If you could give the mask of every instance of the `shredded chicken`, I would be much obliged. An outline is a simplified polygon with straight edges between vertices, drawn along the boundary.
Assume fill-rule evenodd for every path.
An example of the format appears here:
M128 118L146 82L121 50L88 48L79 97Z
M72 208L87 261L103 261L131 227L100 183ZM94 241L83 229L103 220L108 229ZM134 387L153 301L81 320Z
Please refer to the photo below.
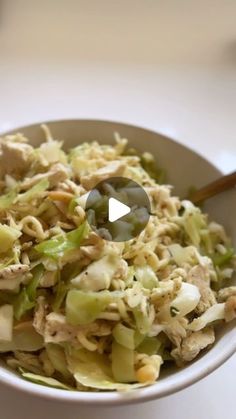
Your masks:
M198 355L200 351L204 349L208 346L214 343L215 339L214 329L209 327L199 331L195 332L191 332L188 336L184 337L181 344L176 348L172 350L171 354L175 359L178 365L180 365L184 362L190 362Z
M122 176L126 167L124 162L120 161L116 161L114 160L105 166L90 174L91 175L82 176L81 179L81 183L84 188L88 190L90 190L97 184L107 178L112 177L118 176Z
M186 330L187 320L184 318L180 319L173 319L170 324L166 325L164 328L164 332L175 346L180 347L182 341L186 336Z
M30 269L28 265L24 264L15 264L4 268L1 270L0 271L0 280L2 279L6 279L10 280L23 275L28 272L29 272Z
M14 352L15 359L15 368L20 367L24 368L26 370L36 374L43 374L43 370L42 365L37 355L36 355L29 353L18 351Z
M234 296L236 296L236 286L231 286L229 287L220 289L218 292L217 297L218 302L222 302L226 301L229 297Z
M205 312L208 308L217 303L216 298L214 293L210 287L209 275L208 275L205 267L198 265L197 265L190 270L187 277L187 282L197 286L200 292L201 296L200 300L195 310L197 314L201 314Z
M225 308L224 310L225 314L225 318L226 322L232 321L232 320L236 318L236 296L234 295L235 296L231 296L226 300L225 304Z
M47 304L44 296L39 296L37 300L37 304L36 309L34 314L33 325L35 329L39 334L43 335L44 333L45 325L46 321L47 309Z
M18 177L25 173L31 164L33 151L34 151L33 147L27 144L7 141L1 140L0 145L0 159L1 173L5 175L8 174Z
M46 323L44 333L45 342L47 343L51 342L56 343L72 341L77 338L78 332L82 331L85 336L106 336L111 334L111 325L103 320L97 320L97 321L87 325L74 326L70 325L66 322L66 318L61 314L52 312L46 316Z
M57 164L52 165L49 171L44 173L37 174L31 178L26 178L22 184L21 183L21 188L22 190L26 190L32 187L41 180L46 179L49 181L50 185L51 188L55 186L60 182L61 182L65 181L68 177L68 171L65 167L65 166L60 163L55 163Z

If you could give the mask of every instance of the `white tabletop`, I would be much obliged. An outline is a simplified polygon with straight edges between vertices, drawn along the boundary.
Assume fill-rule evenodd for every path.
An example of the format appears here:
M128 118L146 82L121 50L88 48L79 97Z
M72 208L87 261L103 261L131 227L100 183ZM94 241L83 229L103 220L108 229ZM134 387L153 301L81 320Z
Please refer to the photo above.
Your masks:
M0 2L0 131L36 121L64 118L95 118L115 120L136 124L167 134L190 146L206 156L226 173L236 168L236 126L235 121L236 99L236 28L235 24L236 0L200 0L196 1L182 0L101 0L97 1L69 0L32 1L28 0L6 0ZM139 419L165 418L218 419L224 417L231 419L235 418L235 381L236 355L213 374L193 386L170 397L142 405L109 409L85 409L37 399L0 386L0 419L56 418L81 419L88 418L128 418L132 415Z

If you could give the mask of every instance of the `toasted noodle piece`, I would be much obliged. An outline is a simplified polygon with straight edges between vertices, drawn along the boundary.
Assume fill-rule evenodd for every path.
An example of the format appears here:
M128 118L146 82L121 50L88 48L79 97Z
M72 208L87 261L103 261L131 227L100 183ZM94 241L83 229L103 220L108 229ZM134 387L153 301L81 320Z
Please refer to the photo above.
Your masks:
M90 190L98 183L110 177L117 176L122 176L125 170L126 165L123 161L115 160L111 162L110 162L105 166L90 174L91 175L82 176L80 180L82 185L85 189Z
M236 296L236 286L231 286L229 287L220 289L218 292L217 297L218 302L222 302L226 301L229 297L234 296Z
M74 196L74 195L68 192L62 191L49 191L47 194L47 195L51 200L56 201L61 201L65 203L69 203L70 201Z
M61 221L57 221L57 226L58 226L63 229L66 230L71 230L75 228L74 224L72 224L65 222Z
M214 328L208 327L200 331L194 332L190 332L182 341L181 345L171 351L171 355L176 361L177 365L181 366L185 362L190 362L198 355L200 351L204 349L208 346L214 343L215 337Z
M88 236L84 241L84 244L87 245L97 245L102 247L106 244L105 240L104 240L98 235L95 232L91 231Z
M87 339L86 335L85 334L82 330L79 330L77 334L77 338L79 342L83 347L92 352L97 350L98 348L97 343L91 341Z
M38 333L42 335L44 334L46 319L47 312L48 306L47 304L44 296L39 296L37 300L37 305L34 314L33 322L33 326Z
M216 298L214 293L210 287L210 283L209 274L206 267L205 267L198 265L196 266L192 267L187 276L187 282L197 286L200 292L201 296L200 300L195 310L196 314L201 314L205 312L208 308L217 303Z
M23 243L21 249L22 247L22 251L28 250L31 246L32 248L33 242L32 241L28 241L28 242Z
M69 189L67 190L73 193L73 195L80 196L85 194L86 192L82 185L79 185L75 183L75 182L70 179L66 179L66 182L65 180L64 185Z
M81 246L80 249L83 255L87 256L88 257L92 260L96 259L101 255L103 251L103 247L101 247L97 245L93 246Z
M27 190L34 186L35 184L44 179L48 179L51 188L55 187L60 182L62 182L66 180L69 176L69 175L68 171L64 165L60 163L55 163L57 164L52 165L49 171L48 171L44 173L37 174L31 178L26 178L23 183L22 181L21 188L23 190Z
M23 232L29 236L34 237L39 240L44 240L48 237L48 233L47 231L45 232L41 223L38 218L35 217L30 215L27 215L20 221L19 226L22 230Z
M78 206L76 206L74 210L74 211L76 215L72 216L72 218L75 224L78 225L82 224L85 218L85 211L82 207Z
M27 252L22 252L21 256L21 260L23 264L25 264L29 266L30 264L30 260Z
M1 166L0 173L3 175L9 174L18 177L25 173L29 168L32 161L32 156L34 151L33 147L27 144L9 141L5 141L4 139L0 141L0 168Z
M59 211L64 218L66 220L71 219L70 213L69 215L68 212L68 204L66 202L60 201L54 201L54 204L55 206Z
M4 268L1 270L0 271L0 279L12 279L22 275L28 272L29 272L30 268L28 265L24 264L16 264L12 265L8 265L10 266Z
M226 322L232 321L232 320L236 318L236 296L231 296L226 300L225 305L224 311L225 313L225 318Z

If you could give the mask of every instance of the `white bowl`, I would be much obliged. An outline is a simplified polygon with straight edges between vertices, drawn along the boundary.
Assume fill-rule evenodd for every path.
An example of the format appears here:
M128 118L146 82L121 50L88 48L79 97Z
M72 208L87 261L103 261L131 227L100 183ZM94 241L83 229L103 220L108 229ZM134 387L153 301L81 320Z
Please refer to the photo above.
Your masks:
M67 120L63 121L55 121L47 123L56 139L64 140L66 148L71 148L84 141L97 140L102 143L113 143L113 132L119 132L123 136L129 139L129 145L143 151L149 151L154 154L159 165L167 171L169 183L175 186L174 192L183 198L190 185L199 187L217 178L222 173L204 158L186 147L168 138L148 130L126 124L103 121L89 120ZM8 370L4 365L0 366L0 382L26 392L47 398L89 405L118 405L128 403L136 403L159 398L176 392L194 383L209 374L229 358L236 350L236 333L235 322L222 325L217 334L217 338L213 347L195 361L182 369L174 369L162 374L159 380L154 385L126 393L108 392L72 392L45 387L25 381L13 372ZM236 245L236 225L235 221L236 203L236 194L234 189L209 200L205 208L211 218L223 224ZM45 139L39 124L23 127L13 131L24 133L31 141L33 145L37 146Z

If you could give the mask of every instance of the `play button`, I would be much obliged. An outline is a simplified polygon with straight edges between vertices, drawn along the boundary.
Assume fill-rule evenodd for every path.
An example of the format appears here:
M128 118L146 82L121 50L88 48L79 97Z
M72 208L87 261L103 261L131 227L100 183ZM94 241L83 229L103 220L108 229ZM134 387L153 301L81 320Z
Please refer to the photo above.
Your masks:
M85 208L86 212L87 220L94 231L103 238L111 241L120 242L130 240L139 235L146 226L148 222L150 214L150 204L149 199L144 189L137 183L130 179L122 177L113 177L98 183L88 195Z
M110 222L114 222L118 220L124 216L130 213L131 209L129 207L118 200L114 198L109 198L108 205L108 221Z

